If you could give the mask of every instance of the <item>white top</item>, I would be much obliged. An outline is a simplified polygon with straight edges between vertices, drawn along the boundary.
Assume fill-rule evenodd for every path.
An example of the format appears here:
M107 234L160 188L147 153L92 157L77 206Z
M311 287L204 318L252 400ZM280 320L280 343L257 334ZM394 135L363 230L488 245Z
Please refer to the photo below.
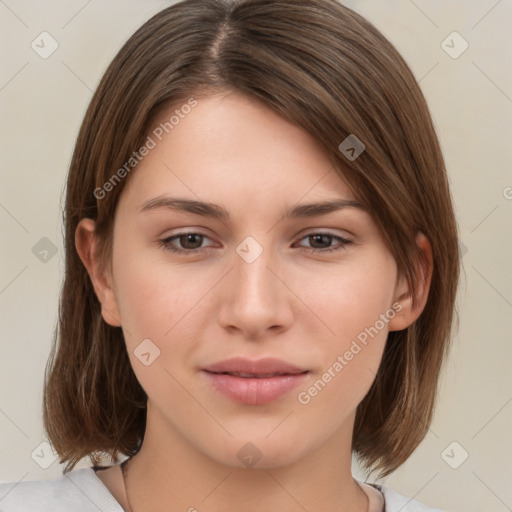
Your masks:
M35 481L0 483L0 512L125 512L121 506L98 477L92 467L73 470L59 478L48 482L42 481ZM439 509L430 507L399 494L393 490L377 484L368 484L358 481L370 498L370 512L444 512Z

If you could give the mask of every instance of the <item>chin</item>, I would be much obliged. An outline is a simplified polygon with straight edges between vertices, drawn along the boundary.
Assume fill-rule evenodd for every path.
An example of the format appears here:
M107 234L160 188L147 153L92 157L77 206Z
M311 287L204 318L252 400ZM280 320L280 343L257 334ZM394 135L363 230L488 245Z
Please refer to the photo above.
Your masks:
M207 455L219 463L232 468L258 470L270 470L275 469L293 464L313 450L313 446L304 442L303 436L278 435L275 431L268 437L260 432L252 434L249 428L244 436L226 440L224 446L215 443L215 453L209 449ZM222 452L217 451L221 448Z

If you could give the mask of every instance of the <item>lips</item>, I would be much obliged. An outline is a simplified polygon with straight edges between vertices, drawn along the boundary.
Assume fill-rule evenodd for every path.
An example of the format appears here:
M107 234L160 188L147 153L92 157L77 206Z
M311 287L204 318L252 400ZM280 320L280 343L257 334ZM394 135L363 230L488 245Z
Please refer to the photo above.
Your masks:
M310 371L290 364L282 360L273 358L263 358L255 361L242 358L233 358L204 367L202 371L214 389L235 401L250 405L264 405L282 397L301 383Z
M210 365L203 369L213 373L244 374L243 376L253 376L260 377L282 375L293 375L305 372L307 370L288 363L279 359L267 357L257 360L251 360L243 358L233 358Z
M279 373L278 373L256 374L252 373L232 372L211 372L213 373L229 375L246 378L265 378L285 375L287 374Z

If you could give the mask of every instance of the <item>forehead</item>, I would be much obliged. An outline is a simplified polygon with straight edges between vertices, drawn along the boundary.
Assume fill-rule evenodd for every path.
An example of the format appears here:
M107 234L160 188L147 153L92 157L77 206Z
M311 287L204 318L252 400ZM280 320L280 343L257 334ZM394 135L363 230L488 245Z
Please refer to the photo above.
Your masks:
M355 199L353 195L315 139L303 129L291 123L259 101L237 93L227 93L197 99L194 108L184 108L187 102L177 103L161 112L154 122L149 135L151 148L134 169L121 197L122 201L140 206L143 200L166 193L228 204L239 203L240 207L254 207L256 211L264 205L268 208L277 203L296 203L303 197L311 201L339 198Z

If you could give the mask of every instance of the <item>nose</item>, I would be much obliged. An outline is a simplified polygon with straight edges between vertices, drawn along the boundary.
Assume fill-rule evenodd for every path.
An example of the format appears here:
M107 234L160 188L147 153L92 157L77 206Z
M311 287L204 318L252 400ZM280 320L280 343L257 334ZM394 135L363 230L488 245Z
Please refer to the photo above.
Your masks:
M294 295L287 285L284 269L284 265L280 265L275 251L263 250L260 245L249 239L248 244L241 243L233 257L234 267L223 281L220 294L221 300L218 319L223 328L238 334L245 339L258 340L268 336L270 332L278 333L287 330L293 321L293 299Z

